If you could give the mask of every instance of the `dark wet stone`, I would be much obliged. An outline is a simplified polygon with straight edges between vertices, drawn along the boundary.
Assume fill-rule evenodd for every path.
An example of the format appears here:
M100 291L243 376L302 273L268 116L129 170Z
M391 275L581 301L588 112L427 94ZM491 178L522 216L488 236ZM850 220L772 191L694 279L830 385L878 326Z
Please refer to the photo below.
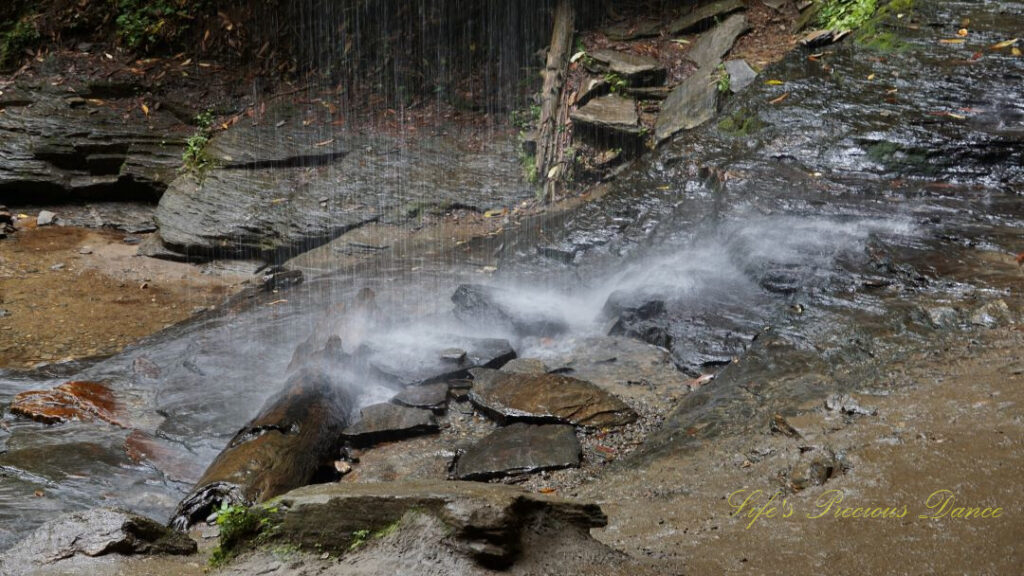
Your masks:
M118 405L113 395L107 386L99 382L81 381L70 381L50 390L32 391L21 392L15 396L9 408L11 413L49 424L61 423L76 420L84 421L99 420L121 426Z
M454 475L462 480L485 480L512 475L532 473L578 466L581 459L581 447L573 427L568 425L533 425L522 423L515 423L499 429L477 442L457 459Z
M48 522L0 556L0 574L26 574L52 566L56 566L77 556L96 557L112 554L127 555L156 555L160 554L185 555L195 553L198 547L193 540L151 519L114 509L99 508L71 513Z
M307 549L342 553L348 551L358 530L374 531L390 526L412 511L437 517L448 527L446 542L478 562L494 567L506 567L514 561L521 549L524 531L544 526L553 533L571 532L589 538L589 529L606 525L606 517L597 505L534 494L511 486L473 482L447 481L401 481L363 484L345 483L307 486L285 494L277 500L281 510L279 527L270 538L286 541Z
M360 419L342 432L342 438L356 445L363 446L424 434L435 433L440 430L437 420L431 411L388 403L382 403L364 407L360 412Z
M428 384L420 386L411 386L406 388L397 394L392 400L396 403L406 406L417 408L436 408L441 407L447 402L449 386L447 382L437 382L439 383Z
M609 295L602 309L602 314L607 318L614 318L623 314L627 314L638 320L647 320L664 313L666 308L664 299L639 293L622 290L618 290Z
M619 426L635 422L637 414L621 400L589 382L560 374L529 374L505 373L493 370L477 369L472 371L475 382L468 398L474 405L500 422L520 421L533 422L562 422L591 427Z
M362 348L355 354L356 358L367 363L372 369L383 377L403 386L420 385L466 377L470 369L480 367L499 368L510 360L516 358L516 354L507 340L486 338L452 337L451 343L457 343L459 348L466 353L458 360L443 357L443 350L450 347L439 342L439 346L446 346L435 350L404 350L389 348L378 349L368 346Z
M585 106L569 113L573 123L590 131L608 137L633 139L641 134L641 129L635 103L632 99L623 98L614 94L591 99Z
M675 88L665 101L655 124L655 137L658 142L663 142L680 131L693 129L710 120L715 114L719 95L716 83L714 70L702 69L697 71Z
M502 372L511 373L536 374L543 374L549 371L548 366L541 360L533 358L517 358L506 363L501 369Z
M675 35L692 30L703 24L706 24L717 17L721 17L746 8L746 2L742 0L718 0L698 7L669 24L668 29L671 34Z
M664 82L666 75L666 69L655 59L647 56L607 49L602 49L587 53L589 65L595 72L614 74L632 86L647 86L658 85Z
M741 13L730 16L711 31L701 36L697 41L693 43L686 55L688 59L694 62L698 68L714 69L725 55L731 50L737 38L749 29L746 15Z
M463 284L458 287L451 300L455 303L455 315L462 321L471 325L487 326L491 328L511 330L521 336L553 336L566 332L569 328L564 318L546 315L530 309L518 309L507 303L512 294L503 289L477 284Z
M729 75L729 88L732 93L738 93L748 86L755 80L757 73L742 59L724 61L725 72Z

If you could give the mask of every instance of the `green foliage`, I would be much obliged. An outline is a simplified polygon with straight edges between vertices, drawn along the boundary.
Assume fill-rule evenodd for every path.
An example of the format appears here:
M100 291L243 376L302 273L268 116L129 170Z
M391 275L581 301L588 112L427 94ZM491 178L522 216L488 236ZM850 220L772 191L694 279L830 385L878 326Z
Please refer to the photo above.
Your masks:
M382 539L397 531L401 524L401 519L372 532L368 529L357 530L352 533L353 538L348 548L348 552L352 552L357 550L371 540Z
M205 8L206 1L174 0L117 0L118 15L116 19L117 35L128 49L148 51L160 45L174 45L190 27L197 14Z
M624 93L628 85L627 81L617 74L609 72L605 74L604 79L609 84L611 93Z
M532 103L528 108L513 110L510 114L510 123L516 127L524 130L536 125L539 121L541 113L541 106Z
M729 92L731 83L731 78L729 74L726 70L724 64L719 64L716 70L716 83L718 92L723 93Z
M254 541L258 542L266 538L272 532L274 515L278 512L277 508L259 506L250 508L243 506L229 506L225 501L218 512L216 521L220 532L218 545L211 554L210 562L211 566L222 566L233 558L244 544Z
M212 127L214 119L212 111L207 110L197 115L195 119L196 130L186 141L186 145L182 155L183 171L190 172L198 176L202 175L211 164L212 160L206 150L207 145L212 134Z
M819 25L823 28L833 30L854 30L859 28L875 13L877 0L825 0L822 4L818 14Z
M723 118L718 124L719 130L733 137L747 137L765 128L767 125L755 112L747 108L740 108L731 114Z
M7 30L0 34L0 70L7 69L17 64L20 60L23 52L37 42L40 36L31 17L26 17L19 20Z
M875 15L864 23L857 35L856 42L860 45L879 52L887 53L902 51L907 45L901 40L897 31L905 22L909 21L909 17L905 17L914 7L914 0L892 0L878 8Z

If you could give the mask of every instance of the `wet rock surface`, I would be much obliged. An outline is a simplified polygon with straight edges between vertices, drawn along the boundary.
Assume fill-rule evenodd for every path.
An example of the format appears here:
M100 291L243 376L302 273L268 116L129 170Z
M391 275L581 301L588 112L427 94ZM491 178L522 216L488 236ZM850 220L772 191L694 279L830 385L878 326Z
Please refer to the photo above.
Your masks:
M425 352L421 349L392 349L368 344L356 352L357 360L365 362L376 372L402 386L423 385L467 376L470 369L479 367L499 368L517 355L507 340L495 338L475 338L448 336Z
M457 478L464 480L487 480L492 478L579 466L581 457L581 448L572 426L552 424L548 425L534 425L522 423L515 423L499 429L482 439L460 456L456 462L453 474Z
M342 438L346 441L359 446L371 445L380 442L399 439L423 434L436 433L439 429L438 423L434 415L428 410L387 403L380 403L361 408L359 420L342 431Z
M663 142L678 132L695 128L707 122L715 116L718 99L718 92L715 80L715 71L707 69L699 69L674 89L665 100L655 125L655 137L659 142Z
M61 564L71 564L70 560L77 556L96 557L114 554L119 555L192 555L197 549L196 543L187 536L176 532L154 520L119 510L100 508L70 514L48 522L0 556L0 574L26 574L53 569L59 572Z
M469 397L473 404L501 422L525 421L530 422L562 422L591 427L619 426L633 422L636 418L635 412L619 399L588 382L571 377L557 374L516 374L483 369L472 370L474 381Z
M48 424L54 424L77 420L83 421L98 420L121 426L117 403L110 389L104 383L87 381L72 381L60 385L51 390L23 392L14 397L10 407L11 413L15 414Z

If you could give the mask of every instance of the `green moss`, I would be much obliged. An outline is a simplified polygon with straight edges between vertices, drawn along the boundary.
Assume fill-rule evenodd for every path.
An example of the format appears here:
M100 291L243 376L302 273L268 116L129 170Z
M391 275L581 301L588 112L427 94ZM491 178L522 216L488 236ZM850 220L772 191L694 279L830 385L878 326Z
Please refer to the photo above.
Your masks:
M31 47L39 40L40 36L31 17L23 17L4 31L2 23L0 26L0 62L0 71L13 67L19 63L25 50Z
M213 550L209 561L212 566L222 566L236 556L239 551L247 546L267 541L274 534L277 523L276 517L278 512L277 507L256 506L252 507L238 506L229 506L225 503L218 512L216 523L220 530L218 546Z
M767 125L755 112L747 108L740 108L731 114L723 118L718 124L718 129L727 134L734 137L747 137L765 128Z

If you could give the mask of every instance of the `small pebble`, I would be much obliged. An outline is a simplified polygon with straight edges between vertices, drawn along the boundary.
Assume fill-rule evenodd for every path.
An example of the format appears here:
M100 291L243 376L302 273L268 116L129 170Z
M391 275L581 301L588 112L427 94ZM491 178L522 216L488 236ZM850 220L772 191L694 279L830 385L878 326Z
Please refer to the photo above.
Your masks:
M65 265L64 263L57 263L50 267L51 272L52 271L59 271L64 269Z
M136 245L141 243L142 239L136 236L124 236L123 242L130 245Z
M85 255L92 254L94 249L90 246L84 246L79 249L78 253L81 254Z

